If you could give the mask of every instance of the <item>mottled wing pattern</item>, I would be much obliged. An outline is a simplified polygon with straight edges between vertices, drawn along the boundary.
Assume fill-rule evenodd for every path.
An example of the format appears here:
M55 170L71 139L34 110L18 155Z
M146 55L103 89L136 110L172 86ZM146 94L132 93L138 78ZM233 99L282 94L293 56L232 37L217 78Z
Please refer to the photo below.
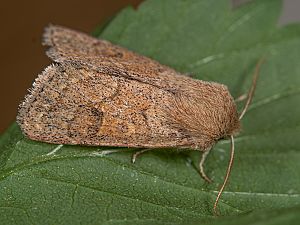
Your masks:
M31 139L52 143L63 144L72 144L112 146L155 147L188 146L192 144L191 139L181 130L175 127L171 124L165 111L164 104L174 98L173 94L162 89L134 80L129 80L123 77L110 75L85 68L77 68L71 63L63 62L57 65L51 65L37 78L31 92L20 106L18 117L18 121L24 133Z

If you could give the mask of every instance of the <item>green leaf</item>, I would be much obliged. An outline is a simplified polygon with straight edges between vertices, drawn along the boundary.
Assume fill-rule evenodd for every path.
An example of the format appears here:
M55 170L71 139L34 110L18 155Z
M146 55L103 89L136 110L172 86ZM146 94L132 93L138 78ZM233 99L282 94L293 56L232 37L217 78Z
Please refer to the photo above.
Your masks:
M225 173L229 156L229 141L219 142L208 157L205 169L214 182L210 184L205 183L200 177L197 171L199 152L154 151L145 154L134 164L130 163L131 150L119 148L121 153L106 155L101 154L101 150L112 148L98 147L72 146L53 145L29 140L22 135L17 125L13 124L0 139L0 215L2 224L166 224L297 224L300 218L300 94L300 26L296 24L281 28L276 24L281 8L281 0L258 0L232 11L229 1L193 0L147 0L136 11L129 7L120 13L102 30L101 37L153 58L182 72L190 74L198 79L211 80L226 84L234 97L245 94L250 86L255 65L260 58L264 56L266 60L262 67L254 100L242 122L243 130L236 138L236 157L229 184L223 194L219 207L222 217L216 218L212 213L212 208L216 195Z

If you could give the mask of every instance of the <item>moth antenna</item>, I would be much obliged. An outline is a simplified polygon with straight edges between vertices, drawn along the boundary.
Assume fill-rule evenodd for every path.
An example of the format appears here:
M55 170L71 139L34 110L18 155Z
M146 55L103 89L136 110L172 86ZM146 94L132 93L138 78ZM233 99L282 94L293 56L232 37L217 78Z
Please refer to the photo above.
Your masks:
M253 98L256 87L257 82L260 69L261 65L264 63L265 59L264 57L260 59L256 65L255 72L254 71L253 77L252 84L247 96L247 100L243 109L241 113L240 112L239 120L241 120L245 114Z
M234 139L233 135L230 136L231 142L231 151L230 158L227 169L226 175L224 179L223 183L218 193L213 209L215 215L218 215L217 208L218 203L221 196L226 185L231 172L232 167L234 158Z

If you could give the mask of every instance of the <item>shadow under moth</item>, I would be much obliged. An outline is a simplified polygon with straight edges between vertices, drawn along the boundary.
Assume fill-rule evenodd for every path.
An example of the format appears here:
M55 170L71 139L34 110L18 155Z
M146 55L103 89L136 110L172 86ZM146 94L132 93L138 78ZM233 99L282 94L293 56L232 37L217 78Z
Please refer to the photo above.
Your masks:
M140 153L158 148L174 148L200 151L202 154L199 165L199 172L204 179L210 182L204 171L203 166L206 156L218 140L230 137L231 143L231 157L225 178L216 200L214 207L215 214L219 199L228 179L232 165L234 153L234 147L233 136L240 131L240 120L243 116L252 99L261 61L257 65L256 72L242 113L238 114L235 102L225 85L213 82L209 82L193 79L179 73L172 69L144 56L132 52L124 48L114 45L107 41L94 38L85 34L62 27L51 25L45 29L44 38L44 45L48 46L47 54L55 63L49 66L37 77L30 92L20 105L17 120L23 133L29 138L34 140L57 144L100 146L112 146L144 148L133 155L133 162Z

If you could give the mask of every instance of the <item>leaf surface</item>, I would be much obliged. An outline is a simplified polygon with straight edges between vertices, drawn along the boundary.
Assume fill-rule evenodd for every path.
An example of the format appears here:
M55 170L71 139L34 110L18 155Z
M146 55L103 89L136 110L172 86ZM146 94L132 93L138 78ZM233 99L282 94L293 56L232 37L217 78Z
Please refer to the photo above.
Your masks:
M222 197L219 208L223 217L217 218L212 215L212 207L227 167L230 146L228 141L219 142L207 159L205 169L214 182L210 184L205 183L200 177L197 171L199 152L155 151L143 154L134 165L130 163L131 150L119 148L122 153L103 155L100 151L113 148L53 145L29 140L22 135L17 125L13 124L0 138L0 215L3 224L134 224L297 224L300 218L300 105L300 26L296 24L281 28L276 24L281 8L281 1L257 0L233 11L228 1L194 0L147 0L136 11L130 8L124 9L102 30L100 37L155 59L180 71L199 79L215 81L226 84L234 97L245 94L250 86L255 65L262 56L267 59L262 67L254 100L242 122L243 130L236 138L236 157L229 184Z

